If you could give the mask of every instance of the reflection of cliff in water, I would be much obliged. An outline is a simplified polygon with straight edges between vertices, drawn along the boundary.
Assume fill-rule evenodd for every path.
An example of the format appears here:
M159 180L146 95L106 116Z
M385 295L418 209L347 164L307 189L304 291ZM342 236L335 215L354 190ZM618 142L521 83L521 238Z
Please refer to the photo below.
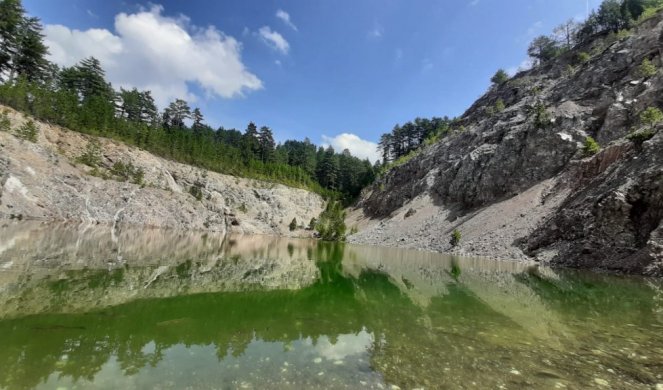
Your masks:
M652 379L658 356L663 356L663 340L656 334L660 309L660 284L643 284L640 280L533 269L521 264L454 258L437 254L264 237L229 237L154 231L117 233L116 238L93 229L77 233L51 231L40 226L28 234L18 233L0 238L0 272L5 288L0 291L0 303L8 318L0 322L0 387L29 388L56 376L94 380L112 364L123 377L172 363L174 351L185 350L214 356L219 367L247 361L259 347L259 357L270 351L292 359L300 355L309 363L319 355L324 361L345 360L339 367L359 367L360 380L385 380L405 388L446 386L461 387L473 380L494 387L523 382L507 382L504 376L515 370L527 378L529 387L552 387L558 382L570 385L592 381L597 359L606 367L617 367L637 384ZM626 365L617 351L632 349L634 339L649 353L650 370L637 363ZM114 248L123 258L112 260ZM570 350L580 358L567 359Z
M318 271L310 256L316 242L263 236L229 237L220 234L147 229L114 231L107 227L79 228L67 225L15 224L0 228L0 318L49 311L68 312L90 310L94 308L120 304L134 299L220 291L296 289L309 285L318 279Z

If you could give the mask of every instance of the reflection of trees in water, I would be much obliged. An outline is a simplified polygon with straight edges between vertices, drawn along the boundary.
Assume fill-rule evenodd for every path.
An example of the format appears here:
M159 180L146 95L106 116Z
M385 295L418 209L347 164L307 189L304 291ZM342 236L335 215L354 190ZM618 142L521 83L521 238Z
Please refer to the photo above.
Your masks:
M163 351L175 345L215 345L219 361L229 354L239 357L254 339L286 343L310 337L314 342L325 335L334 343L338 335L359 332L374 316L364 302L355 299L357 292L364 287L369 291L380 289L382 285L372 286L368 282L381 280L388 285L386 277L380 275L357 281L343 277L340 261L344 250L337 244L322 243L312 249L322 278L310 287L295 291L247 292L190 295L161 299L141 300L85 314L44 314L0 322L0 365L4 374L0 377L0 386L11 388L32 388L56 371L71 378L92 380L104 364L114 357L126 375L134 374L147 365L155 366L163 357ZM81 284L99 288L108 285L113 276L102 279L95 273L93 278ZM183 272L191 272L195 265L188 261L175 268ZM76 278L76 271L70 271L69 280ZM153 351L144 351L147 345L154 345Z
M536 357L534 364L546 357L562 365L564 360L554 360L556 351L544 345L537 349L537 341L523 325L518 312L507 306L512 300L490 300L495 295L515 299L507 289L519 287L538 299L520 295L527 305L543 303L549 312L560 315L570 323L591 317L604 322L618 318L637 324L638 319L651 318L654 307L652 290L634 282L602 276L558 272L554 278L534 273L506 273L494 283L500 288L486 289L485 268L453 258L436 267L434 255L426 254L419 258L407 252L398 264L388 263L387 253L369 248L374 263L345 244L251 238L233 238L220 248L211 237L200 240L205 256L221 256L228 267L261 257L312 260L319 276L316 282L298 290L248 291L213 293L140 300L82 314L42 314L0 322L0 388L32 388L54 373L74 379L92 380L109 360L116 359L125 375L135 374L147 366L155 366L163 360L165 351L174 346L214 345L219 362L230 356L242 356L252 341L281 342L286 346L303 339L324 340L335 344L340 334L356 334L363 329L374 337L371 349L371 365L383 373L387 381L408 388L420 386L435 387L442 380L448 385L466 384L466 380L495 380L495 372L509 372L519 355ZM128 267L109 272L101 270L69 271L63 280L44 280L54 305L96 292L111 293L134 277L142 289L155 268ZM170 264L170 271L150 284L150 288L176 291L194 275L217 272L197 255L183 249ZM425 284L441 283L444 294L433 295L425 306L413 303L413 292ZM357 264L351 277L342 262L352 255ZM230 273L222 265L215 278ZM597 329L597 324L588 321L587 329ZM451 367L451 373L441 373L443 367ZM149 250L155 256L164 256L156 250ZM411 273L398 273L399 268Z

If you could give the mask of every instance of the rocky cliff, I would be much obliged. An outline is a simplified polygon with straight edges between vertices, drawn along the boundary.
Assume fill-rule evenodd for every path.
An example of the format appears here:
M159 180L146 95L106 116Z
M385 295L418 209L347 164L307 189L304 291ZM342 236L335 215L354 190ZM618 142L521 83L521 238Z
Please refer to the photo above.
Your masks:
M534 69L520 73L502 85L494 86L465 112L452 134L425 149L404 164L390 170L365 192L348 221L361 230L349 239L354 242L430 249L505 258L525 259L532 258L563 266L604 269L635 273L663 275L663 132L660 125L647 126L638 118L649 107L663 108L662 34L663 14L659 14L625 34L602 36ZM590 156L583 148L587 137L593 137L601 146L600 152ZM659 69L655 75L644 75L640 66L646 58ZM452 247L448 239L455 228L462 233L459 246ZM501 101L506 108L500 111Z
M222 175L160 158L139 149L107 139L91 137L55 126L37 122L38 140L34 143L20 139L9 132L0 132L0 218L57 221L72 221L93 224L101 224L208 230L223 232L290 235L308 235L302 230L291 233L288 226L294 217L304 225L313 217L317 217L323 208L323 199L315 193L271 183ZM131 179L122 182L109 171L117 161L145 172L140 181ZM85 153L90 141L98 141L101 153L99 167L94 169L79 162L79 157ZM8 110L12 128L16 129L29 119L12 110L0 106L0 110Z

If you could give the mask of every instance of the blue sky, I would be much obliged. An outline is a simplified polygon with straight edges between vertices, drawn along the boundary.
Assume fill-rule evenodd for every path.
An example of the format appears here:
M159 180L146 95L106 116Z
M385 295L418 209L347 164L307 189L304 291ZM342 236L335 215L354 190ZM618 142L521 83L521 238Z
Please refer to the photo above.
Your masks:
M491 75L499 68L516 69L526 58L526 47L534 36L547 33L566 19L583 17L586 12L586 0L328 0L155 1L151 2L83 0L61 1L23 0L28 13L42 18L54 61L67 65L90 53L100 57L115 85L151 87L161 102L180 95L194 101L191 105L200 107L211 125L244 129L249 120L272 128L278 140L309 137L315 143L330 143L337 147L350 146L354 154L368 154L373 142L396 124L420 117L459 115L488 88ZM590 0L593 8L600 1Z

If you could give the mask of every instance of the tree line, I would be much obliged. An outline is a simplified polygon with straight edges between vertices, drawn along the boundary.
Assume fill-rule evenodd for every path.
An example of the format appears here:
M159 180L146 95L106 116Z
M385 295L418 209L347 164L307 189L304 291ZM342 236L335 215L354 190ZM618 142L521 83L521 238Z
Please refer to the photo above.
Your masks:
M552 35L543 35L534 39L528 49L528 54L537 64L544 63L557 57L577 45L588 41L599 35L607 33L615 33L632 28L639 19L651 15L663 6L663 0L604 0L597 10L593 10L584 22L577 22L572 19L555 28Z
M413 121L408 122L402 125L396 124L391 132L383 134L379 140L378 147L381 154L383 165L394 161L415 151L427 143L433 142L440 138L448 134L455 120L445 116L444 118L434 117L429 119L425 118L417 118Z
M107 80L101 62L93 57L85 58L74 66L61 68L47 60L48 49L43 42L42 28L39 19L27 16L20 0L0 0L0 102L30 114L41 120L84 133L112 138L134 145L166 158L222 173L277 182L292 186L310 189L329 197L340 198L347 202L359 195L362 188L373 181L376 172L370 162L352 156L348 150L337 153L331 146L326 148L316 146L309 140L289 140L277 145L272 130L266 126L259 127L251 121L243 132L236 129L214 128L205 123L204 116L199 108L191 108L185 100L177 99L160 112L149 90L125 89L115 90Z

